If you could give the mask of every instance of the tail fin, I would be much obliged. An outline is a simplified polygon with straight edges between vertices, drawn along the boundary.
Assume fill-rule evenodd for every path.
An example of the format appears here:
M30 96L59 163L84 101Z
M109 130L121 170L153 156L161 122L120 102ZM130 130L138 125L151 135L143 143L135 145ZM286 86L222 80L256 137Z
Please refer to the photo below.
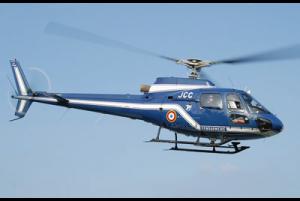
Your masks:
M19 63L15 58L14 60L10 60L10 62L13 73L17 88L17 96L31 96L33 92L32 91L27 81L23 71ZM15 119L13 120L16 120L22 118L25 116L32 102L33 101L19 99L18 102L15 113L15 115L19 118Z

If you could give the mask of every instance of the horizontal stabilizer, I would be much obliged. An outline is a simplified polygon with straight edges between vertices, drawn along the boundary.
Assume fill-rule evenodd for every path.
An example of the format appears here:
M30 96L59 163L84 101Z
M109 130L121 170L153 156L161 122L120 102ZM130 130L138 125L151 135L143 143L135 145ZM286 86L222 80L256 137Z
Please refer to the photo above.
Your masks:
M69 101L61 96L57 94L53 93L43 92L35 92L34 91L33 96L44 97L50 97L55 99L60 103L65 105L69 103Z
M58 102L63 104L67 104L70 102L68 100L56 94L53 94L51 97L55 98Z

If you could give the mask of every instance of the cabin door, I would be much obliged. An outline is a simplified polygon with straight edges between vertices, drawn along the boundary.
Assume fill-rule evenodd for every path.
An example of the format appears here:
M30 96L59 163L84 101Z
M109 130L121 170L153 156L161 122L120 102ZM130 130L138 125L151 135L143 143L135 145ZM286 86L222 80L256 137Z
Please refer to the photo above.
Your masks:
M194 115L196 121L202 126L224 126L228 125L228 117L227 117L225 108L224 99L223 95L219 93L202 93L199 98L199 102L195 102L194 104L193 117Z

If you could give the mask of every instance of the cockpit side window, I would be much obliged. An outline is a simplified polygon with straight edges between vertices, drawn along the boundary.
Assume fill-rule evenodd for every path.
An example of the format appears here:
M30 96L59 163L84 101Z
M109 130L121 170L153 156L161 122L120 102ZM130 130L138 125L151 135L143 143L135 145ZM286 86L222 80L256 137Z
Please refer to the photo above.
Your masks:
M242 94L242 96L245 102L249 107L251 111L251 112L256 113L270 113L269 111L256 100L254 98L247 94Z
M231 111L243 111L244 109L243 105L242 105L240 97L236 94L228 94L227 97L227 108Z
M200 106L204 108L215 109L223 109L223 107L222 98L220 94L216 93L212 93L210 94L202 94L200 98Z
M229 112L229 117L231 121L233 124L244 125L249 123L249 120L246 113L245 114L245 109L244 104L243 104L239 95L235 93L231 93L226 96L227 101L227 107L230 113Z

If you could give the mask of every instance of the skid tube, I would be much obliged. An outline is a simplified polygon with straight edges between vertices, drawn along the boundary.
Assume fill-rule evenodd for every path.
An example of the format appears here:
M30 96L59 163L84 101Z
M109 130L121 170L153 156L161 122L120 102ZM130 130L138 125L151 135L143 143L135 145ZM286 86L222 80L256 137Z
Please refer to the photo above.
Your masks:
M175 144L175 146L167 150L177 151L196 152L209 153L228 154L233 154L238 153L247 149L251 147L248 146L237 146L241 143L239 142L231 142L232 141L233 140L226 140L222 142L218 143L210 144L212 143L201 143L197 140L196 142L190 141L179 141L178 142L177 137L175 132L175 140L169 140L159 139L159 137L156 138L145 142L149 142L166 143ZM204 147L212 147L212 150L202 149L181 148L178 147L178 146L178 144L184 144L197 146ZM230 142L232 143L230 144L232 145L223 145ZM221 149L228 149L226 150L216 150L216 148Z
M235 154L245 150L251 147L247 146L242 146L240 147L233 145L232 146L228 145L229 146L219 146L213 147L213 149L212 150L198 149L180 148L173 147L168 150L177 151L195 152L209 153L224 154ZM216 150L215 148L223 148L228 150L226 151ZM238 142L231 142L234 143L240 143ZM233 151L230 151L230 149L233 149Z

